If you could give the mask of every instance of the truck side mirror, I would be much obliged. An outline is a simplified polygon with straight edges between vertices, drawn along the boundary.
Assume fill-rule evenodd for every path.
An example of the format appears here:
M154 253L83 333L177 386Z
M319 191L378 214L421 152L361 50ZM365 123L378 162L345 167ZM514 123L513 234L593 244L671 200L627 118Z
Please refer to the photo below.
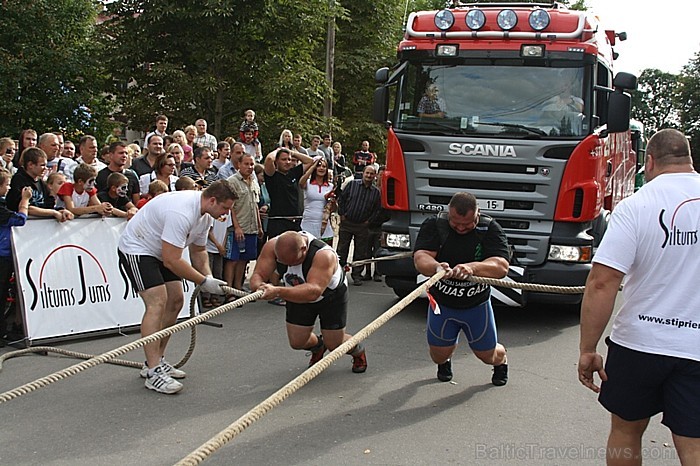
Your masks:
M387 82L389 78L389 71L390 71L388 67L383 67L379 69L378 69L375 74L375 82L379 84L383 84Z
M608 132L615 133L625 132L629 129L631 109L631 96L621 90L616 90L610 94L608 104L608 111L607 128Z
M630 127L631 103L631 96L624 90L636 90L637 86L637 77L631 73L621 72L616 74L613 83L614 91L610 94L608 102L608 113L607 128L609 132L613 133L626 132Z
M637 90L637 77L630 73L622 72L618 72L613 81L613 86L615 89L632 90Z
M382 86L377 88L374 92L373 107L372 112L373 120L378 123L385 123L387 118L388 109L389 103L389 95L387 87Z

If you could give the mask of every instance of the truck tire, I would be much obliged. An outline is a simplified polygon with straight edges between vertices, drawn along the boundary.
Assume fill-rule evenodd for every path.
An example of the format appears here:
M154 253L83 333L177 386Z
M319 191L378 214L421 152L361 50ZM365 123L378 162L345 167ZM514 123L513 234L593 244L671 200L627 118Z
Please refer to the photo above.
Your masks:
M415 288L408 288L394 287L396 288L392 288L394 292L398 298L402 299L412 292Z
M592 223L590 233L593 238L593 245L594 251L599 246L606 231L610 220L611 211L605 210L601 210L600 214Z

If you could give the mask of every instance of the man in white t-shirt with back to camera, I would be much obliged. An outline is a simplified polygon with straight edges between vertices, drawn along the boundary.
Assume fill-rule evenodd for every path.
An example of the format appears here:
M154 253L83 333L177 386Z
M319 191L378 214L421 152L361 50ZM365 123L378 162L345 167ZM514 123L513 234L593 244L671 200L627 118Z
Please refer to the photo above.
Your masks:
M697 283L700 272L700 175L694 171L688 140L680 131L666 128L656 133L648 142L645 166L646 185L618 205L612 215L610 224L593 260L593 265L586 284L581 313L579 379L583 385L600 394L599 401L611 414L611 428L607 445L607 465L642 464L642 437L652 415L663 413L662 423L670 429L682 465L700 465L700 288ZM612 332L606 340L608 349L604 369L602 356L597 351L598 343L612 314L617 293L624 277L625 281L623 292L624 301L613 321ZM595 384L594 373L598 373L602 381L600 388Z
M125 270L132 284L143 300L146 308L141 325L141 336L148 336L174 324L184 302L182 278L199 284L202 292L214 294L225 294L221 288L226 282L212 277L206 250L207 236L214 220L231 210L236 195L226 181L220 180L213 183L203 191L181 191L162 194L149 201L127 224L118 244L119 265ZM168 337L144 346L146 361L141 371L146 387L161 393L172 394L181 390L183 386L175 378L185 378L185 373L169 364L164 358ZM190 264L181 257L185 247L189 248Z

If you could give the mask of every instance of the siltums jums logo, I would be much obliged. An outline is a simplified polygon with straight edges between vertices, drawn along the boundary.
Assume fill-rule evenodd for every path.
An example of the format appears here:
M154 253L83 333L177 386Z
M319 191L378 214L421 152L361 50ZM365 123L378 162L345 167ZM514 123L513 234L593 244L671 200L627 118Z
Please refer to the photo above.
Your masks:
M38 307L45 309L57 309L111 301L110 286L104 269L97 258L89 251L83 247L76 245L63 245L52 250L40 265L38 269L33 266L34 260L30 258L26 263L24 272L33 296L28 308L33 311Z
M661 248L663 249L667 246L692 246L698 242L698 235L697 230L685 230L676 226L676 217L683 206L691 202L699 201L700 199L691 199L685 201L678 205L674 211L669 224L667 224L665 218L664 220L665 209L662 209L659 214L659 224L664 233L664 240Z

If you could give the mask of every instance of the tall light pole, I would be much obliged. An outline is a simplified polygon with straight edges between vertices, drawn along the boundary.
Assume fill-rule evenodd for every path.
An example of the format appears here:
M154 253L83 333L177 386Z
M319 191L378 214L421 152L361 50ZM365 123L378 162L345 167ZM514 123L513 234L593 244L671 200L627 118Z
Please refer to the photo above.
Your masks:
M329 0L329 5L331 13L328 22L326 52L326 59L325 76L330 90L324 99L323 113L324 117L333 117L333 107L332 103L333 99L334 73L335 34L335 15L334 10L335 0Z

